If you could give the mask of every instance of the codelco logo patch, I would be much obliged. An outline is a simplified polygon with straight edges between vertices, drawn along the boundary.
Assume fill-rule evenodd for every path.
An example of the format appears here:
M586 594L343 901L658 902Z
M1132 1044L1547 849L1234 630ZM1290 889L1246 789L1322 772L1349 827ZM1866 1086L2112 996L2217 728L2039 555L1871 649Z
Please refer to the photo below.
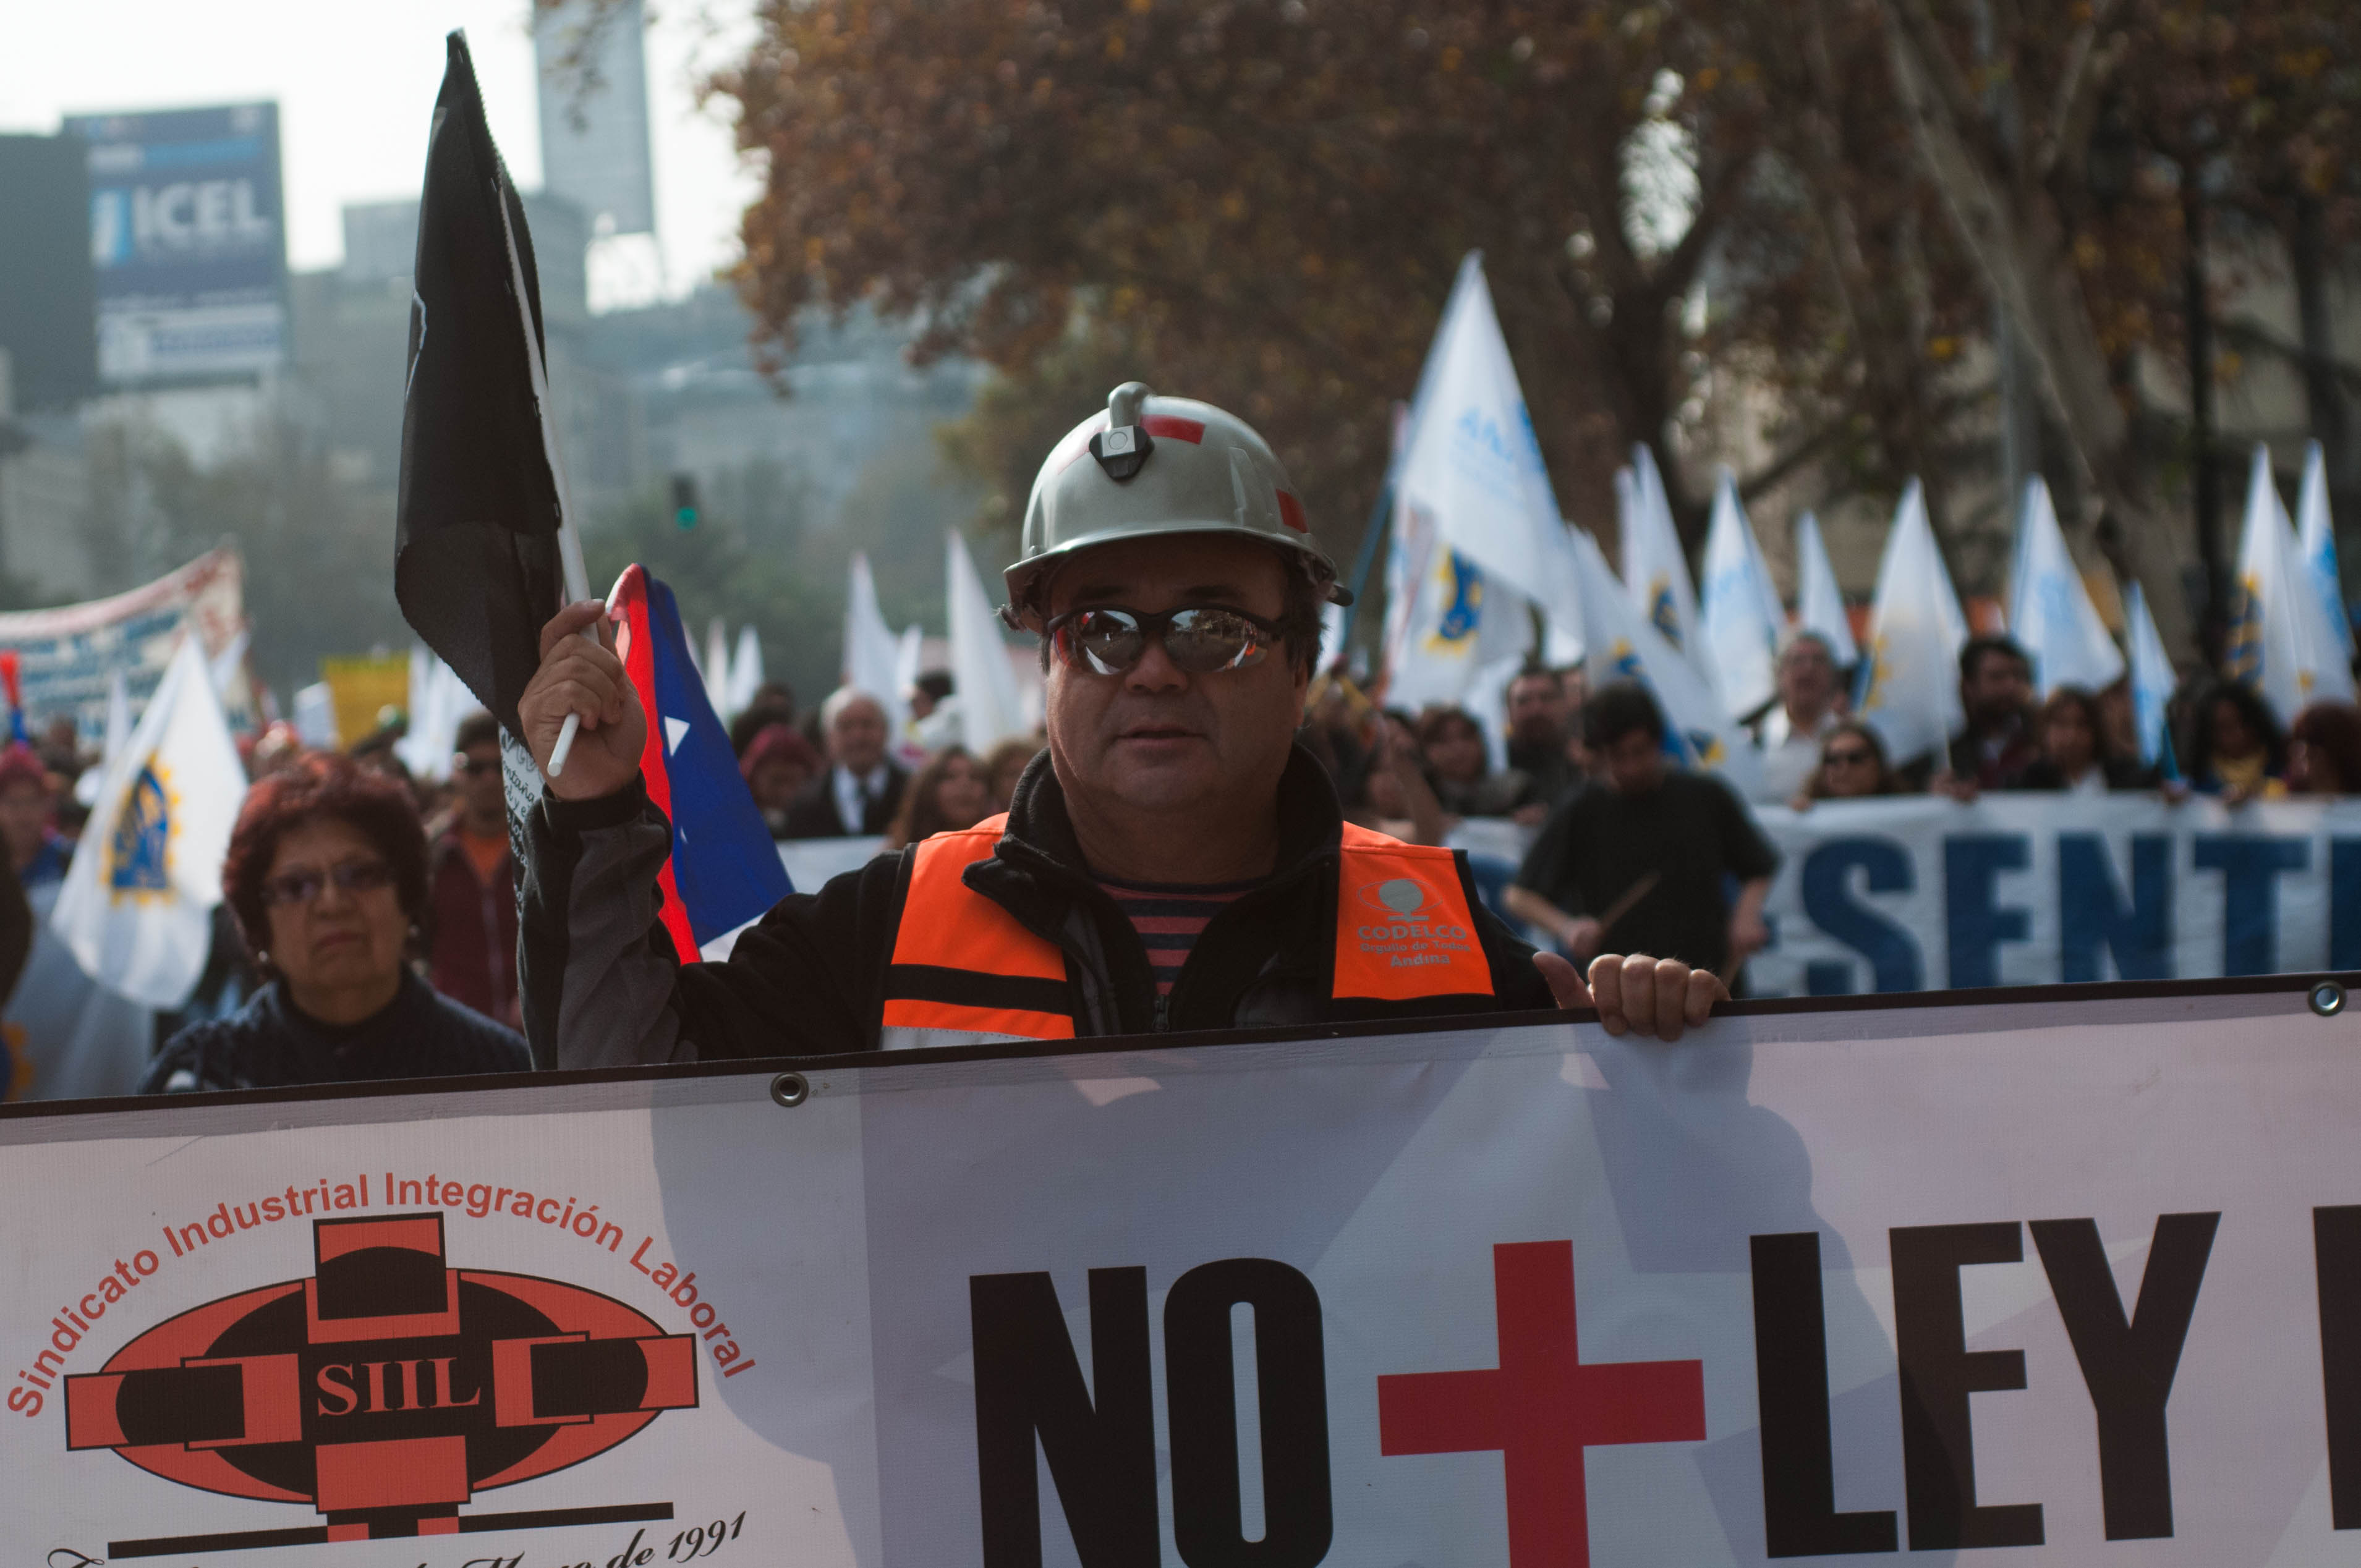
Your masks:
M1398 877L1365 885L1357 891L1360 903L1378 916L1377 921L1360 926L1357 934L1364 942L1429 940L1450 944L1465 944L1472 938L1468 929L1455 923L1434 924L1432 918L1435 900L1424 884L1410 877Z
M159 1477L204 1491L279 1503L310 1503L326 1520L321 1526L109 1543L115 1558L672 1518L670 1503L463 1516L478 1493L549 1475L612 1448L644 1430L662 1412L699 1403L695 1335L673 1334L621 1302L577 1286L538 1277L447 1266L440 1212L313 1221L314 1274L210 1301L148 1329L94 1372L64 1379L68 1449L109 1449Z

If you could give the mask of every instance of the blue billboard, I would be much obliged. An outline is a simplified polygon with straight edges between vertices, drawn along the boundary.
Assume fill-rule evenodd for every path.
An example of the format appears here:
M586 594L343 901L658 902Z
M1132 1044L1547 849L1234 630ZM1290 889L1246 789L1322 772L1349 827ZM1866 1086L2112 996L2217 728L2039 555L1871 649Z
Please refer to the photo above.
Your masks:
M280 365L287 356L284 217L276 104L69 117L63 129L88 143L99 375L110 385L142 385L247 376Z

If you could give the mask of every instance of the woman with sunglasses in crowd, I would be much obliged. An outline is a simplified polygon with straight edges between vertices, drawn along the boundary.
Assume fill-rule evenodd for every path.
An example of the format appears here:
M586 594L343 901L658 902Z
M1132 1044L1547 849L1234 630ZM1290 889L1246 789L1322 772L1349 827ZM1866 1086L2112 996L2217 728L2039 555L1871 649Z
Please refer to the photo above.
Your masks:
M338 756L313 756L254 785L244 803L223 868L224 896L266 982L239 1013L191 1025L169 1041L142 1086L147 1092L177 1092L525 1070L532 1063L522 1036L433 991L405 962L428 905L427 845L415 806L400 784Z
M1806 810L1817 800L1868 797L1900 793L1900 785L1887 761L1883 747L1874 730L1859 720L1846 718L1830 729L1823 739L1819 762L1791 804L1796 810Z

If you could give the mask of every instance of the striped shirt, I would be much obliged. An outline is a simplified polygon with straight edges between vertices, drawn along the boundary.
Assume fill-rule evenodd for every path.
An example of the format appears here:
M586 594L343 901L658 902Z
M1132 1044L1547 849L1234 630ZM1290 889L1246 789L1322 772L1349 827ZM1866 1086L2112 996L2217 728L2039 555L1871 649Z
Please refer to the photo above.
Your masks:
M1138 884L1119 883L1102 878L1099 883L1140 935L1159 996L1170 994L1201 932L1222 908L1259 884L1256 882L1219 884Z

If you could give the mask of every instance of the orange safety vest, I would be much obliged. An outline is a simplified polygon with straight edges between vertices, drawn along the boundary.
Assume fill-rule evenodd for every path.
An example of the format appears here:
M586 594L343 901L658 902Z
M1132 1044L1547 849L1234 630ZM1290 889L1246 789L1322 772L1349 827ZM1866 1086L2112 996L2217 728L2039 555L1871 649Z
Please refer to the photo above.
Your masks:
M1066 955L962 881L966 867L991 857L1006 821L1002 814L965 829L935 835L917 845L887 977L881 1043L885 1048L1075 1037ZM1447 995L1493 995L1495 988L1452 850L1408 844L1347 823L1342 830L1332 997L1340 1000L1405 1001Z

